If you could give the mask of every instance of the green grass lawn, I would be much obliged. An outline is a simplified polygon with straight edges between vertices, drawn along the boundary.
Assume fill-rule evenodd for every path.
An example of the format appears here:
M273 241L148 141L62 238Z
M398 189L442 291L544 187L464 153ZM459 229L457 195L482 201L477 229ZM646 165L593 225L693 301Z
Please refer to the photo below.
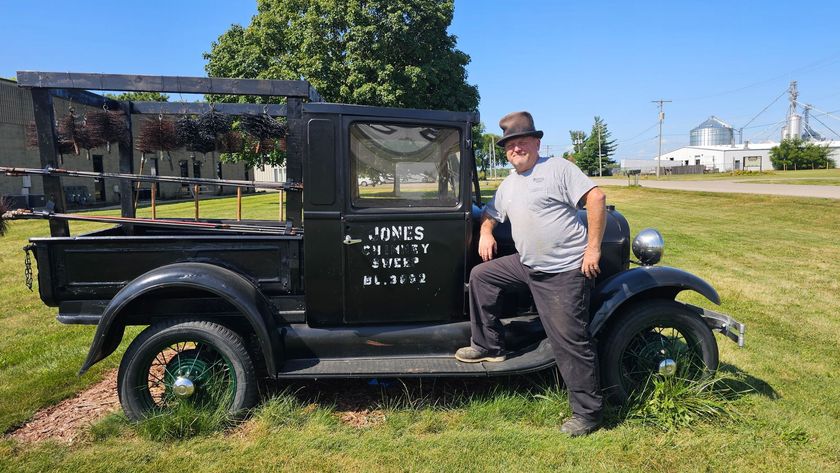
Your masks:
M840 186L840 176L832 178L833 177L792 178L772 179L754 179L742 181L736 181L739 182L751 183L770 184L804 185L823 185Z
M324 381L298 384L260 405L249 420L230 431L208 434L181 441L153 441L116 415L100 422L72 447L54 443L24 444L9 440L0 441L0 471L168 471L198 468L202 471L548 471L837 471L840 464L840 293L840 204L837 200L679 192L642 188L608 187L608 200L626 216L634 232L648 226L660 229L667 243L663 264L683 268L710 282L720 292L723 311L748 324L746 349L718 337L723 372L752 385L755 389L732 403L733 418L665 430L612 415L610 427L583 439L567 439L558 432L559 421L569 411L564 395L542 376L470 383L424 381L381 387L358 381ZM0 332L0 425L4 431L22 423L36 411L85 388L117 365L122 349L81 378L74 376L85 356L94 331L92 327L63 326L54 320L55 313L23 286L23 247L28 237L49 234L45 221L12 221L10 233L0 241ZM247 217L274 218L278 211L277 194L246 196ZM383 422L360 428L340 421L345 405L382 411ZM212 217L235 216L233 198L202 202L202 215ZM192 216L192 202L160 206L159 216ZM682 300L707 306L711 304L695 294L683 294ZM74 233L91 229L96 225L72 223Z
M829 181L833 184L818 183L821 185L840 185L840 167L831 169L825 169L786 171L769 170L762 172L738 172L734 173L726 172L706 174L660 175L659 180L673 181L688 180L715 180L719 179L745 181L770 181L807 180ZM641 180L658 180L655 175L644 174L639 176ZM619 174L610 178L627 181L627 176ZM801 184L819 184L816 182L804 182ZM787 184L792 182L777 182Z

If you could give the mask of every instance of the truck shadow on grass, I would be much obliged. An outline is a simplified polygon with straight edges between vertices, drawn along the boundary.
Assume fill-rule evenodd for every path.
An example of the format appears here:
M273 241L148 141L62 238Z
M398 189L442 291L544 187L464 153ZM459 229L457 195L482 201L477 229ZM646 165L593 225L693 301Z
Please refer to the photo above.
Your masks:
M721 379L722 385L734 392L746 394L753 393L758 394L773 400L777 400L781 398L780 394L768 383L761 379L753 376L734 365L726 363L721 363L718 369L718 375Z

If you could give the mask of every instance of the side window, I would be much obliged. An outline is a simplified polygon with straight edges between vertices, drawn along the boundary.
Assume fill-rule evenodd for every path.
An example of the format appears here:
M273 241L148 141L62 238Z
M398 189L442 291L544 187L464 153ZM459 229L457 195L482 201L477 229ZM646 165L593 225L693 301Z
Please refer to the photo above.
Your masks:
M460 130L453 128L433 127L384 123L365 123L357 122L350 125L350 185L353 207L359 208L414 207L457 207L460 201Z

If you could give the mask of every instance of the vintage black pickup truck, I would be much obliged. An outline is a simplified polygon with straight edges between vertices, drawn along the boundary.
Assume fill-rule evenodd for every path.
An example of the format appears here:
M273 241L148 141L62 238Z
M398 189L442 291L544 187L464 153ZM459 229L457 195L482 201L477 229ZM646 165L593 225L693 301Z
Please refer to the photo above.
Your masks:
M219 232L204 228L121 225L82 235L30 239L37 262L40 296L47 305L57 308L60 323L96 325L93 342L81 373L111 354L122 341L126 326L146 326L125 351L118 375L119 398L127 415L134 420L170 408L180 402L222 403L237 414L257 403L260 376L275 379L349 377L461 377L524 374L553 367L553 355L528 293L506 293L506 336L513 353L505 362L465 364L454 360L455 349L469 344L470 333L466 286L471 268L478 264L477 233L482 204L470 129L479 121L476 113L382 108L313 102L302 104L300 119L303 184L303 224L260 222L286 230L272 233ZM600 275L593 288L590 330L599 345L603 387L619 403L655 373L701 376L716 370L719 361L714 329L743 345L744 326L729 316L674 300L681 291L696 291L715 305L721 302L714 288L696 276L675 268L655 266L664 250L662 236L648 228L633 239L626 218L609 206ZM500 255L515 252L507 225L496 227ZM639 261L631 268L631 246Z

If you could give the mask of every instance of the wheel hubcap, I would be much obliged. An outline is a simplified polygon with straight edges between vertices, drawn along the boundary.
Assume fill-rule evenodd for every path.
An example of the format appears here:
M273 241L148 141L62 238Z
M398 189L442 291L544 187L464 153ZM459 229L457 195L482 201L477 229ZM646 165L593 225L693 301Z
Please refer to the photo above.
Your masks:
M660 375L667 376L672 376L676 373L677 369L677 363L673 360L669 358L666 358L659 363L658 371Z
M195 386L192 380L186 377L179 376L173 383L173 391L176 396L180 398L187 398L193 395L195 391Z

